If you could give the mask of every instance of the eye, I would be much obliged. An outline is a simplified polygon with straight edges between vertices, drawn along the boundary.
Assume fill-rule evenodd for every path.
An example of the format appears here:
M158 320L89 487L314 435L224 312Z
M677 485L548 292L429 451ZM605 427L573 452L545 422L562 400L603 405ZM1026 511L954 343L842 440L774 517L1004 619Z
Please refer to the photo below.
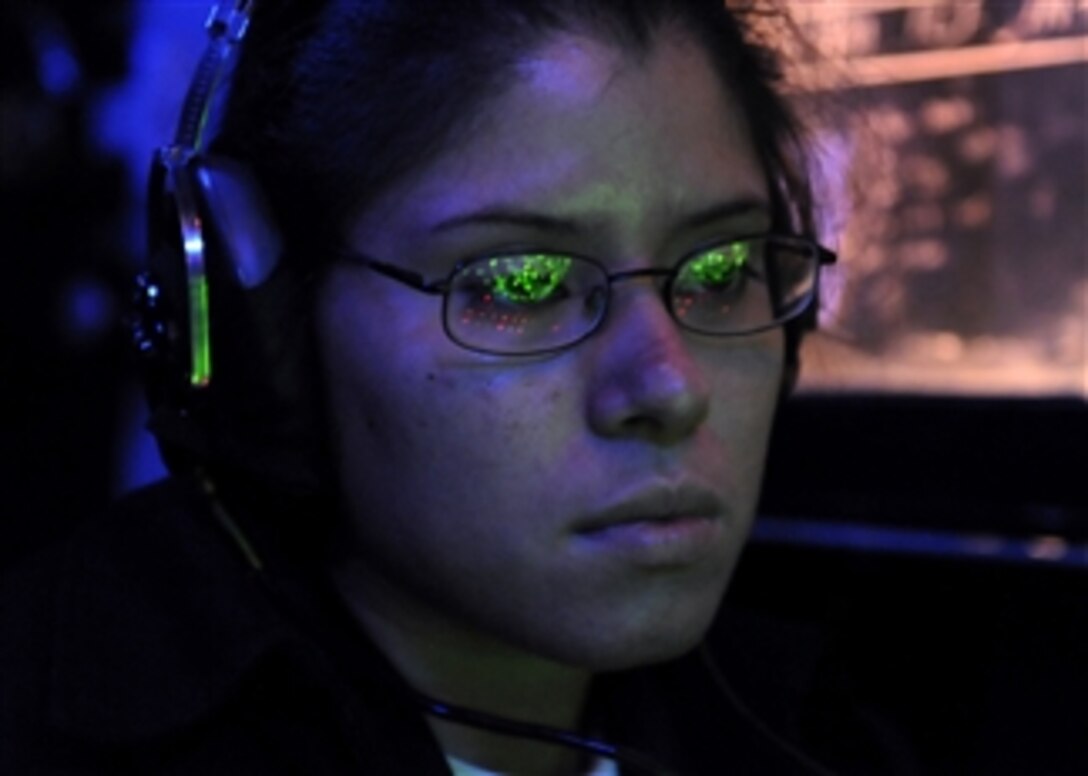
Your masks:
M567 298L570 293L564 283L571 271L572 259L564 255L542 253L492 258L485 261L478 269L479 277L498 301L519 305L531 306Z
M705 290L721 290L732 286L743 279L746 270L751 262L754 245L749 242L738 242L719 246L696 255L684 264L679 273L677 281L682 288L688 289L701 288Z

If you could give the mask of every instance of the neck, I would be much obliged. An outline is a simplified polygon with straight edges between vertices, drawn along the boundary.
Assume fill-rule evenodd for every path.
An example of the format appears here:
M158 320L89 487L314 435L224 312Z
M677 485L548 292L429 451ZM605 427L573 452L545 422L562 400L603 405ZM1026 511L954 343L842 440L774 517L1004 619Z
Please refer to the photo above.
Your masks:
M440 701L516 721L570 730L579 729L591 676L588 671L544 658L513 646L467 626L415 599L409 600L367 570L353 565L339 567L335 573L336 585L357 621L412 687ZM463 761L494 771L544 775L578 772L582 755L566 748L429 717L428 722L443 751Z

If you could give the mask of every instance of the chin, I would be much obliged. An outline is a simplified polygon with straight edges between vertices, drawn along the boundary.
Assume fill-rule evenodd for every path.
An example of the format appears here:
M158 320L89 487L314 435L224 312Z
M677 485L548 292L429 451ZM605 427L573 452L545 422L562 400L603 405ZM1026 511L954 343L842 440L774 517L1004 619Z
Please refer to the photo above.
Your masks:
M681 633L671 632L628 644L614 644L604 649L600 649L588 656L589 660L581 663L581 667L585 668L594 673L602 673L629 670L665 662L681 657L696 648L702 640L707 629L703 628L696 631Z
M662 609L648 607L632 617L604 616L599 618L595 628L580 634L573 634L560 645L551 644L550 656L596 673L626 670L668 661L680 657L696 648L703 639L713 620L721 599L721 595L715 595L712 600L692 601Z

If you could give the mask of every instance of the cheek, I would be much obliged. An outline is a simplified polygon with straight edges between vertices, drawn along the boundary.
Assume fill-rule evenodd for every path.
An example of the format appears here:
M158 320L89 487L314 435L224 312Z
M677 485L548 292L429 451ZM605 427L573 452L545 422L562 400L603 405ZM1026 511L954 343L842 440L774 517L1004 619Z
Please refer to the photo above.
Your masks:
M422 334L410 348L387 345L389 340L368 343L372 349L364 357L358 343L342 343L343 353L328 367L329 403L344 484L360 499L365 486L367 499L381 499L387 507L393 496L407 509L448 512L458 500L472 505L483 499L478 478L487 476L491 500L498 502L515 483L524 488L547 461L556 459L570 442L573 424L557 420L569 417L575 400L568 385L540 373L481 365L466 369L460 362L452 365L446 343L424 339ZM451 358L464 360L459 352Z
M427 430L435 423L434 407L441 392L435 372L426 367L426 353L435 346L429 340L427 309L404 309L406 305L423 305L434 300L425 297L419 300L342 271L331 276L318 299L318 337L327 395L328 418L333 440L341 454L366 447L392 451Z
M506 568L496 577L508 579L521 564L507 568L512 558L537 557L531 547L548 546L547 524L525 523L526 505L542 508L556 499L561 504L563 480L556 477L555 462L568 459L576 441L571 424L554 422L569 396L557 386L551 389L534 380L489 376L477 370L443 370L440 366L403 358L384 361L384 369L352 374L339 382L351 391L350 409L342 414L339 451L340 477L359 556L402 583L430 600L447 594L434 588L435 580L461 579L467 585L496 565ZM488 599L479 590L466 600ZM342 390L339 405L347 404Z
M762 407L767 401L773 406L780 393L784 367L784 339L778 331L772 331L746 339L738 339L729 346L707 355L703 363L707 373L711 376L714 402L742 415L742 405Z
M744 344L719 358L716 367L710 370L712 395L710 415L708 421L720 443L727 447L730 470L737 473L737 482L749 482L755 488L760 482L766 446L781 392L784 360L781 337L772 334Z
M471 504L482 497L480 482L485 479L490 498L498 505L518 490L531 490L540 473L562 458L576 442L577 428L573 390L555 375L543 370L511 369L507 366L491 374L486 369L437 371L427 387L434 400L428 406L417 408L414 428L417 445L406 453L414 456L410 464L416 467L421 459L429 462L432 471L441 472L450 493L458 493Z

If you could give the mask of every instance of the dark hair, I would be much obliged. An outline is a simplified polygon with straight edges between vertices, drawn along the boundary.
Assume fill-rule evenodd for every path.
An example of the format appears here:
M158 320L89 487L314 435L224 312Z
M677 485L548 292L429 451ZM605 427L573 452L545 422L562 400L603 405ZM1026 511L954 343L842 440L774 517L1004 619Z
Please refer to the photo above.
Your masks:
M779 228L809 231L811 202L803 167L799 126L775 85L779 79L776 53L756 43L750 29L756 10L730 10L723 0L432 0L329 0L309 3L267 0L257 8L218 147L219 151L248 161L270 196L290 245L312 245L334 240L345 219L404 176L421 167L456 140L491 99L514 77L517 60L549 34L566 31L585 31L615 43L636 56L648 52L656 31L667 23L678 23L705 47L722 78L745 108L756 146L772 186Z
M800 127L777 87L779 80L777 53L757 41L754 25L766 12L766 6L729 8L740 0L376 0L260 0L246 39L213 152L245 161L265 191L286 243L285 269L256 292L248 314L260 319L255 327L216 323L213 297L213 330L251 331L239 345L218 348L228 362L219 371L231 376L211 420L228 440L205 435L222 455L200 453L190 458L226 460L234 470L274 472L270 481L328 485L320 395L306 296L325 256L331 256L349 219L385 190L453 145L516 74L519 60L552 33L585 32L617 45L637 58L649 53L660 30L669 25L686 32L705 49L722 80L744 108L771 191L776 229L810 233L813 222ZM798 347L805 320L787 325L787 371L795 374Z

